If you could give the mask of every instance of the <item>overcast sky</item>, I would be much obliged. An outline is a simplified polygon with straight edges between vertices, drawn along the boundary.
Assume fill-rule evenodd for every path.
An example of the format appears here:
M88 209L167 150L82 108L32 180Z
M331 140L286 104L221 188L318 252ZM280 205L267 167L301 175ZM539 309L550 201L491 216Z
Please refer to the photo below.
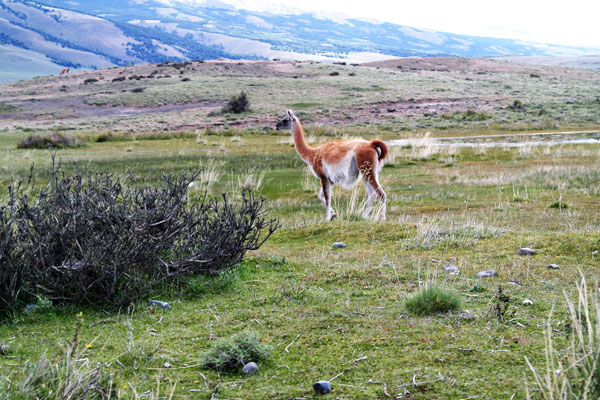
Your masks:
M276 3L284 7L313 11L337 12L351 16L381 20L414 27L461 34L510 38L562 45L600 48L600 0L507 0L497 1L475 0L367 0L360 1L346 0L233 0L234 3L245 3L250 8L264 8L266 3Z

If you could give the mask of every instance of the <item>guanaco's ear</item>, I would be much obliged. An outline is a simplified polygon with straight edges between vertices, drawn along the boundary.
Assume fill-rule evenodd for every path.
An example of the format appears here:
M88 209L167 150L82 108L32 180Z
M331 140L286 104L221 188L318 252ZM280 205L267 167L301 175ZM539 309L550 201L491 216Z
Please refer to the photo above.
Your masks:
M289 116L291 119L295 119L296 118L293 112L293 111L288 109L287 112Z

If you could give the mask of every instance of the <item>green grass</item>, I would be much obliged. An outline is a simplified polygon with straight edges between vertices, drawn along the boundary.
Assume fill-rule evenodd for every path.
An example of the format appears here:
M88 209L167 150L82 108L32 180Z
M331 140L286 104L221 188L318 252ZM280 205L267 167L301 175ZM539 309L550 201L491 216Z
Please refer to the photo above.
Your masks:
M416 293L407 299L405 303L406 309L412 314L418 316L425 316L438 314L458 310L461 304L460 298L458 294L452 291L430 284L422 288Z
M208 110L117 117L73 118L66 116L56 123L77 127L76 133L93 137L108 131L127 140L106 141L56 152L68 171L73 161L94 171L133 175L138 183L158 183L163 173L203 170L211 181L210 197L225 191L235 197L246 182L261 182L258 192L268 198L269 216L277 217L283 226L257 251L251 253L240 268L220 277L199 277L191 281L186 292L160 291L155 298L171 303L168 312L138 304L131 310L118 313L50 306L28 314L19 313L0 327L0 345L6 345L6 354L0 354L0 386L24 377L27 363L56 358L73 336L80 311L85 315L79 337L89 361L107 366L124 398L136 398L134 393L157 392L157 379L162 385L160 395L175 398L217 398L272 399L311 398L313 382L334 378L332 396L349 399L408 397L415 399L526 398L525 385L534 379L525 357L539 370L546 366L544 332L553 309L554 349L565 352L571 339L565 325L570 319L563 292L573 299L579 269L592 282L598 274L600 207L598 176L599 150L595 144L507 148L435 148L425 145L390 149L389 166L381 171L380 180L388 196L388 221L358 219L353 211L367 198L362 186L353 193L334 187L333 200L340 219L325 223L325 210L316 196L319 185L289 144L289 133L264 130L282 116L288 104L302 103L307 133L317 143L346 136L391 139L422 136L417 132L432 128L432 135L468 135L522 129L597 127L597 72L530 79L528 73L406 72L360 67L352 78L339 66L340 76L330 77L333 66L305 63L290 64L289 76L224 76L206 63L185 87L179 77L160 79L142 93L114 92L110 77L86 87L92 99L133 106L197 100L224 100L244 89L252 100L252 112L234 121L250 125L188 128L199 121L220 122L221 116L208 117ZM0 195L16 180L25 178L33 161L42 175L50 162L49 150L16 150L16 144L26 134L12 125L48 132L55 122L24 118L15 123L0 121ZM252 330L272 352L257 375L224 374L202 367L202 357L218 341ZM489 117L445 119L439 114L423 117L427 109L411 109L414 114L390 113L379 103L469 97L473 95L500 98L491 108L470 108ZM430 281L460 295L462 310L468 310L473 318L462 318L457 312L428 316L405 314L405 300ZM511 318L499 319L493 310L498 285L510 299ZM344 114L357 115L361 106L374 120L345 120ZM517 256L519 246L537 249L535 257ZM442 267L446 262L458 266L460 274L448 276ZM518 97L526 107L522 113L506 108ZM495 269L497 277L476 279L476 272ZM559 199L570 206L565 210L548 207ZM32 84L23 83L14 90L24 96ZM123 89L132 90L138 81L124 81ZM346 242L346 249L332 249L335 241ZM52 89L35 86L41 97ZM550 262L562 266L558 271L546 268ZM203 193L191 190L192 201ZM334 122L321 126L322 117ZM532 306L521 305L529 297Z

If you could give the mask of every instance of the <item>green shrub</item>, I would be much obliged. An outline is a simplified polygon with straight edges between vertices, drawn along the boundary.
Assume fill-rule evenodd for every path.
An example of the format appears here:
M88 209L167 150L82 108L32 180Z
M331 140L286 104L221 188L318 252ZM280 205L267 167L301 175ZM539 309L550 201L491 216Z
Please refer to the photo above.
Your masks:
M229 338L218 341L210 350L205 353L202 359L202 367L225 372L236 372L245 364L249 362L259 362L268 358L271 350L266 346L264 346L253 332L241 332Z
M516 99L513 102L508 108L514 111L524 111L525 109L525 107L521 100Z
M245 112L250 110L250 102L246 93L242 91L240 94L232 96L229 101L227 105L224 107L223 112L227 112L240 113Z
M459 309L461 302L460 296L455 292L432 285L428 285L406 300L405 305L406 309L412 314L419 316L431 315Z
M49 149L66 148L77 147L81 145L81 140L78 138L67 134L57 133L45 136L31 135L22 139L16 147L20 149Z

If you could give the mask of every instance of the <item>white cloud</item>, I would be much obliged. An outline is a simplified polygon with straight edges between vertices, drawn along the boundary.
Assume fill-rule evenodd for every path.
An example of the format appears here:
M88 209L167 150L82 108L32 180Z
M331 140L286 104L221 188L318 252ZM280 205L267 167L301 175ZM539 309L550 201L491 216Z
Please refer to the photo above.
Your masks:
M600 0L571 0L567 2L552 0L506 0L493 2L477 0L448 0L408 1L371 0L366 2L355 2L344 0L304 0L300 2L296 0L221 0L235 7L263 12L314 12L324 16L328 13L366 20L377 20L395 23L417 28L470 35L502 37L570 46L580 46L600 48L600 25L597 21L600 10ZM182 0L187 3L204 4L211 3L211 0Z

